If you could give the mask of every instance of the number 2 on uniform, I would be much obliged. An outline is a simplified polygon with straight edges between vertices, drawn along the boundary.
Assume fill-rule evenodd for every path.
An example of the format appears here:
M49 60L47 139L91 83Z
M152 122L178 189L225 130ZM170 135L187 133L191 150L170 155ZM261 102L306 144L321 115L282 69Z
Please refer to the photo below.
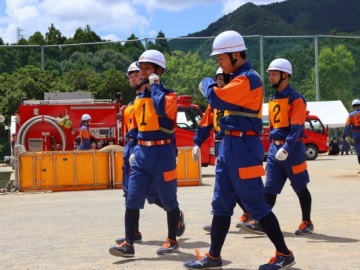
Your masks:
M142 106L142 112L143 110L142 117L142 122L139 124L143 126L146 125L145 118L145 116L146 104L145 102Z
M274 114L275 112L274 116L274 120L273 118L274 123L280 123L280 119L277 119L278 114L279 116L280 110L280 105L278 104L274 106L273 109Z
M360 115L357 115L356 117L357 125L360 126Z

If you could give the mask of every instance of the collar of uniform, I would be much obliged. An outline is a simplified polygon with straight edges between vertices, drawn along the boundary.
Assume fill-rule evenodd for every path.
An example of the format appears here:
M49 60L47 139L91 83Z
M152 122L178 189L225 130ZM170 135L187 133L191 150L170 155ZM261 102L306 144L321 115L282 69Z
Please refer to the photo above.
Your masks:
M151 96L151 92L146 88L145 90L138 94L136 98L138 99L139 98L144 98L149 97Z
M232 79L240 75L245 72L250 71L248 70L252 69L252 64L249 62L245 62L244 64L231 75Z
M291 93L292 89L290 85L288 84L283 91L279 92L278 93L278 89L276 92L271 98L271 100L279 98L283 98L288 97Z

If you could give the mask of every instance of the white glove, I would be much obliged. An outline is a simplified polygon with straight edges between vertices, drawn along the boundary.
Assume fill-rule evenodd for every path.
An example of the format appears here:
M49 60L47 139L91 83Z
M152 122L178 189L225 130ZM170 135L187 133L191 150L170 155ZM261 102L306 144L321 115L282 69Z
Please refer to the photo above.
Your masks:
M203 96L205 97L204 91L202 85L202 80L199 84L199 89Z
M197 146L195 146L192 151L192 158L194 162L198 161L200 155L200 151L201 152L199 147Z
M288 156L288 153L285 149L281 148L280 148L277 152L275 156L276 159L280 161L286 160Z
M178 163L178 157L176 157L176 166Z
M131 167L133 163L135 158L135 155L132 153L129 158L129 163Z
M149 76L149 81L150 85L155 83L159 84L160 82L159 76L157 74L153 73Z

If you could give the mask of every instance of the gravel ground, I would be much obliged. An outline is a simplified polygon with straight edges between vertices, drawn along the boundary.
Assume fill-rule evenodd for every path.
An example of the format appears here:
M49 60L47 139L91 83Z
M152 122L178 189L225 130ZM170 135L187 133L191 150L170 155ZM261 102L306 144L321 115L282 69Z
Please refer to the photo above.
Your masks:
M124 235L124 201L121 190L108 190L44 193L25 193L0 195L0 204L2 212L0 219L1 236L0 245L1 262L0 269L171 269L185 269L182 265L183 261L195 258L194 248L198 248L202 255L209 250L210 236L202 230L203 225L211 222L210 207L213 189L215 167L202 168L203 185L198 187L182 187L177 190L181 209L185 213L186 227L185 233L179 240L180 252L166 256L156 256L156 250L166 238L166 213L156 206L147 204L141 214L140 227L143 237L143 242L135 245L136 255L134 259L127 259L111 256L107 251L114 243L114 239ZM311 181L309 188L313 198L312 217L315 227L314 234L307 236L295 236L294 232L301 222L301 212L297 197L287 183L273 210L278 218L288 246L293 251L297 263L292 269L327 269L360 269L360 177L357 173L360 169L355 155L343 156L334 156L320 155L317 160L308 162ZM222 253L224 269L258 269L259 265L267 262L274 254L274 247L266 237L249 234L234 227L242 211L237 206ZM2 171L11 167L1 167Z

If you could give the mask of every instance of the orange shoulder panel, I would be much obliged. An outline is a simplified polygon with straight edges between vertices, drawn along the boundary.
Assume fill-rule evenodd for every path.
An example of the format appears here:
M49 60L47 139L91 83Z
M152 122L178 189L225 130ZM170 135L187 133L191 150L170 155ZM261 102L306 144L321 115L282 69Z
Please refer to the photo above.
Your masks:
M225 86L226 87L220 88L214 87L214 91L219 98L226 102L247 108L255 111L261 109L261 105L259 108L259 104L262 104L262 96L263 86L252 90L250 88L250 83L247 77L243 76L238 76Z
M80 132L80 137L84 139L89 139L90 137L90 133L88 129L84 129L84 130Z
M348 116L346 122L345 126L346 124L346 126L351 125L351 118L352 117Z
M203 116L199 122L199 126L208 126L213 125L213 116L212 109L210 105L209 104L204 114L203 115Z
M171 92L171 93L165 95L165 112L168 117L172 119L173 118L175 117L176 119L177 111L177 95L175 92Z
M125 132L124 134L130 130L131 124L133 120L133 116L132 114L133 108L133 104L129 105L125 108L123 117L124 131Z
M293 125L302 125L305 123L306 117L306 105L302 99L301 98L297 98L299 99L294 100L291 105L291 114L290 123Z

